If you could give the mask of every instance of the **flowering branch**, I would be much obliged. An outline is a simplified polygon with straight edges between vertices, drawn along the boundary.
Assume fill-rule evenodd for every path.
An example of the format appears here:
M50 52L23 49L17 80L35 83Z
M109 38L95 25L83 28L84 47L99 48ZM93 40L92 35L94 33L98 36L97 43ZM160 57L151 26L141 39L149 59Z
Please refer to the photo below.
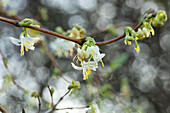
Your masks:
M96 42L96 45L104 45L112 43L121 39L125 37L126 34L125 33L123 34L122 35L107 41L101 42ZM141 23L136 26L133 30L135 31L139 30L137 29L140 28L143 24L143 20ZM157 13L153 13L148 19L149 19L156 16ZM144 19L146 18L145 16Z
M28 26L26 25L27 26L22 26L20 25L18 20L15 20L7 18L0 16L0 20L5 22L8 23L9 23L16 26L17 27L23 27L32 29L38 31L48 34L62 38L76 43L81 45L82 44L84 43L82 41L84 40L78 39L77 39L67 36L54 32L43 28L40 28L29 25Z
M9 23L18 27L23 27L29 28L35 30L48 34L62 38L76 43L80 45L83 45L85 41L85 38L80 39L76 39L71 37L60 34L46 29L42 28L35 27L30 25L26 26L21 26L19 25L19 21L18 20L14 20L0 16L0 20L5 22ZM104 45L112 43L121 39L125 37L125 33L123 34L122 35L107 41L101 42L96 42L96 45ZM137 25L134 29L135 32L140 26L142 26L143 23L141 21L141 23ZM156 13L153 13L150 18L155 17L156 15ZM145 16L144 20L146 18Z
M46 54L51 61L54 67L55 68L60 70L61 73L62 71L57 62L52 54L48 49L45 43L41 41L40 43L42 47L43 47ZM16 20L21 21L24 19L18 16L11 16L12 18ZM4 15L8 16L8 13L4 10L0 8L0 13ZM67 79L62 76L62 72L60 75L66 82L70 83ZM15 84L15 81L14 82Z

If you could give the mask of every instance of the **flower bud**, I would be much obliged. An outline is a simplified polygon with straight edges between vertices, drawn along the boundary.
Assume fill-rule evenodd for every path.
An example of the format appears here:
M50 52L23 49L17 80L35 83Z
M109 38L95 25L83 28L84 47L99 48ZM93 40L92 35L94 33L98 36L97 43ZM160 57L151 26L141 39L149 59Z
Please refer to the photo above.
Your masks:
M134 38L131 36L127 36L126 35L125 40L130 41L134 41Z
M138 34L140 38L144 38L145 37L143 31L142 32L141 28L139 28L137 34L138 32Z
M152 24L157 27L160 27L164 25L164 23L158 20L160 19L156 18L152 21Z
M23 26L28 26L32 24L33 24L33 20L31 19L26 18L20 22L19 21L19 25L22 27Z
M149 37L150 34L145 26L144 28L143 26L142 30L145 37Z
M132 36L134 39L136 37L136 33L133 29Z

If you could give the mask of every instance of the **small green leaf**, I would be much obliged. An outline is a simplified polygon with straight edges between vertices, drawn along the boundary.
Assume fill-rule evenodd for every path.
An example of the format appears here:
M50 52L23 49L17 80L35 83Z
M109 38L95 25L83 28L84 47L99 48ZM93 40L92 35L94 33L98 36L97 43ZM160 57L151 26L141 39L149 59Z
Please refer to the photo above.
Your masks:
M54 91L54 89L52 87L50 90L50 94L53 95Z
M38 91L36 89L33 93L32 91L31 97L37 98L38 96Z
M63 28L61 26L57 26L59 27L56 27L55 31L58 33L63 34L64 32Z

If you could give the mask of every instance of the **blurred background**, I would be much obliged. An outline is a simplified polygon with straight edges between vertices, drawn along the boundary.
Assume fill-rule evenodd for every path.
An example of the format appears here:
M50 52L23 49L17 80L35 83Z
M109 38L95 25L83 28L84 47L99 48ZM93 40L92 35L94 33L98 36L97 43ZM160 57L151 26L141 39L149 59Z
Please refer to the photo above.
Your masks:
M93 103L97 113L170 113L170 38L170 24L168 19L164 26L159 28L155 28L155 35L152 37L139 42L139 45L141 50L139 54L136 53L133 42L131 46L125 45L123 39L111 44L100 46L101 52L106 54L103 60L105 67L103 68L100 63L98 70L90 75L88 80L84 81L83 76L81 71L74 70L71 65L73 57L69 56L67 57L55 55L50 49L49 44L53 36L41 34L41 37L52 54L58 64L58 69L54 67L52 62L40 43L36 44L36 49L33 51L28 51L24 56L20 57L20 47L13 45L10 41L8 37L12 36L18 38L23 29L0 21L0 49L7 61L8 71L7 71L2 59L2 54L0 58L0 103L8 109L10 113L21 113L23 107L27 113L34 113L38 111L38 103L37 99L31 97L31 93L37 89L41 97L42 105L42 113L48 109L51 100L47 85L54 88L54 103L68 91L67 87L71 84L72 80L79 81L81 85L80 91L74 93L70 96L66 96L56 108L71 107L81 107ZM38 21L40 25L54 31L57 26L61 26L65 31L72 28L73 24L78 24L82 26L86 29L86 36L92 36L97 41L103 41L111 39L122 34L125 27L129 26L133 27L137 25L146 14L149 9L160 10L165 10L170 19L170 0L0 0L0 16L11 18L15 18L17 16L21 18L32 18ZM79 109L54 111L56 113L93 113L88 108L83 109ZM14 80L28 92L26 92L21 90L10 81ZM11 73L12 77L8 74Z

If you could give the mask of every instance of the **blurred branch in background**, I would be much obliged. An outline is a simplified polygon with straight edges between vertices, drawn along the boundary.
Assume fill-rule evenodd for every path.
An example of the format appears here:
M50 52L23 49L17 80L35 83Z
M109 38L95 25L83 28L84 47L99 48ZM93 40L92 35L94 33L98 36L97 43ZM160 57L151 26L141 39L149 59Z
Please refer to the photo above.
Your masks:
M11 73L8 68L8 59L5 58L1 50L0 49L0 54L5 68L13 83L13 84L17 86L17 88L25 92L27 92L27 90L26 90L15 81L15 79Z
M0 111L3 113L9 113L5 107L0 104Z

